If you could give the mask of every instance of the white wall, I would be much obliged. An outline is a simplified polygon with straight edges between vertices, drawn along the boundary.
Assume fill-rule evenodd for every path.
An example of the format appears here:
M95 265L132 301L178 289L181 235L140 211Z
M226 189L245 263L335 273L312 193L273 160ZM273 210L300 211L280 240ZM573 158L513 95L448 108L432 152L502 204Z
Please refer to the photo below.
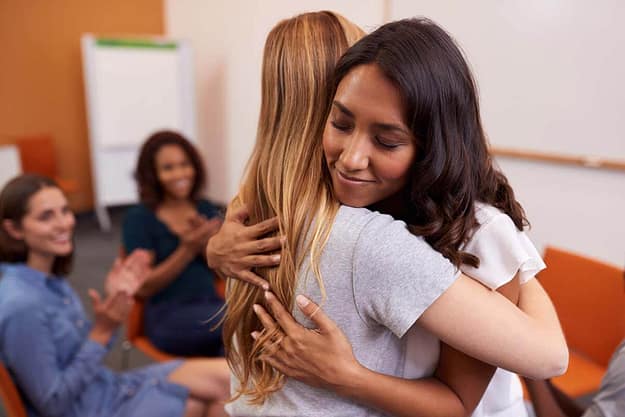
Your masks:
M620 53L625 40L625 30L620 23L625 19L625 3L620 0L601 0L590 3L580 0L481 0L477 2L458 0L307 0L235 0L224 2L201 0L165 0L167 34L191 40L196 48L196 83L198 90L198 135L209 164L212 197L224 203L234 194L254 141L259 104L262 46L267 33L278 20L304 11L328 8L339 12L369 30L389 19L425 15L437 21L458 39L469 58L480 87L485 126L493 143L513 147L599 155L625 159L625 139L620 125L625 104L625 55ZM549 243L621 265L625 262L625 174L501 159L499 163L508 176L533 225L530 235L540 248Z

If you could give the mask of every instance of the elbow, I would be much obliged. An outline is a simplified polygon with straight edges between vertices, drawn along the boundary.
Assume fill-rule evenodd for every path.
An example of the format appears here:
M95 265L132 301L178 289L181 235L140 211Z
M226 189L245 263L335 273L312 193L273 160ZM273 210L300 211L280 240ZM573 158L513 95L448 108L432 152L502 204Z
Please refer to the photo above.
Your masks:
M544 364L540 367L539 372L533 375L529 375L530 378L535 379L548 379L562 375L567 371L569 362L569 351L565 341L553 353Z
M569 363L569 351L567 346L565 342L563 342L561 347L559 350L558 354L554 360L552 365L551 374L547 377L550 378L562 375L567 371Z

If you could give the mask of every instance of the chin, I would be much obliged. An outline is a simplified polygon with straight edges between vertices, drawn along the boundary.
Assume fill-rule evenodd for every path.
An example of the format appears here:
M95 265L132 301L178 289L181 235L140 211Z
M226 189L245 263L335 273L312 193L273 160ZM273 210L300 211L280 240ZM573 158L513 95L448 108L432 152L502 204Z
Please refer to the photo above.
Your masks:
M66 256L70 255L73 251L73 244L69 243L71 244L56 246L51 252L56 256Z
M356 208L360 208L367 207L371 204L370 202L360 198L349 196L345 196L337 195L337 198L341 204L352 207Z

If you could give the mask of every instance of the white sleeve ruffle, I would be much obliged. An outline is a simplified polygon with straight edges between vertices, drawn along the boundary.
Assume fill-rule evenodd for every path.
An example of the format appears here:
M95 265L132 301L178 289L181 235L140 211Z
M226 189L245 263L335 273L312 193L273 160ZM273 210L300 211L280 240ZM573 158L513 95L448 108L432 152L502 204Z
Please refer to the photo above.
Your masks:
M490 288L495 289L511 281L518 271L522 285L531 279L540 271L546 267L538 251L525 233L517 229L510 217L491 206L490 208L495 214L481 225L463 249L481 259L479 269L464 264L461 268L463 273L481 282Z

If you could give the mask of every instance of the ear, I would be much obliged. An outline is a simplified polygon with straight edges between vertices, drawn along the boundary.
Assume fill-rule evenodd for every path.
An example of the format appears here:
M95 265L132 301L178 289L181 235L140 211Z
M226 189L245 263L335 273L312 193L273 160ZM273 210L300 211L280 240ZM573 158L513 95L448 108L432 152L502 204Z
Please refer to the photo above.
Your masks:
M8 235L14 239L19 240L23 240L24 238L24 234L21 230L12 220L6 219L4 220L3 220L1 225L4 230Z

